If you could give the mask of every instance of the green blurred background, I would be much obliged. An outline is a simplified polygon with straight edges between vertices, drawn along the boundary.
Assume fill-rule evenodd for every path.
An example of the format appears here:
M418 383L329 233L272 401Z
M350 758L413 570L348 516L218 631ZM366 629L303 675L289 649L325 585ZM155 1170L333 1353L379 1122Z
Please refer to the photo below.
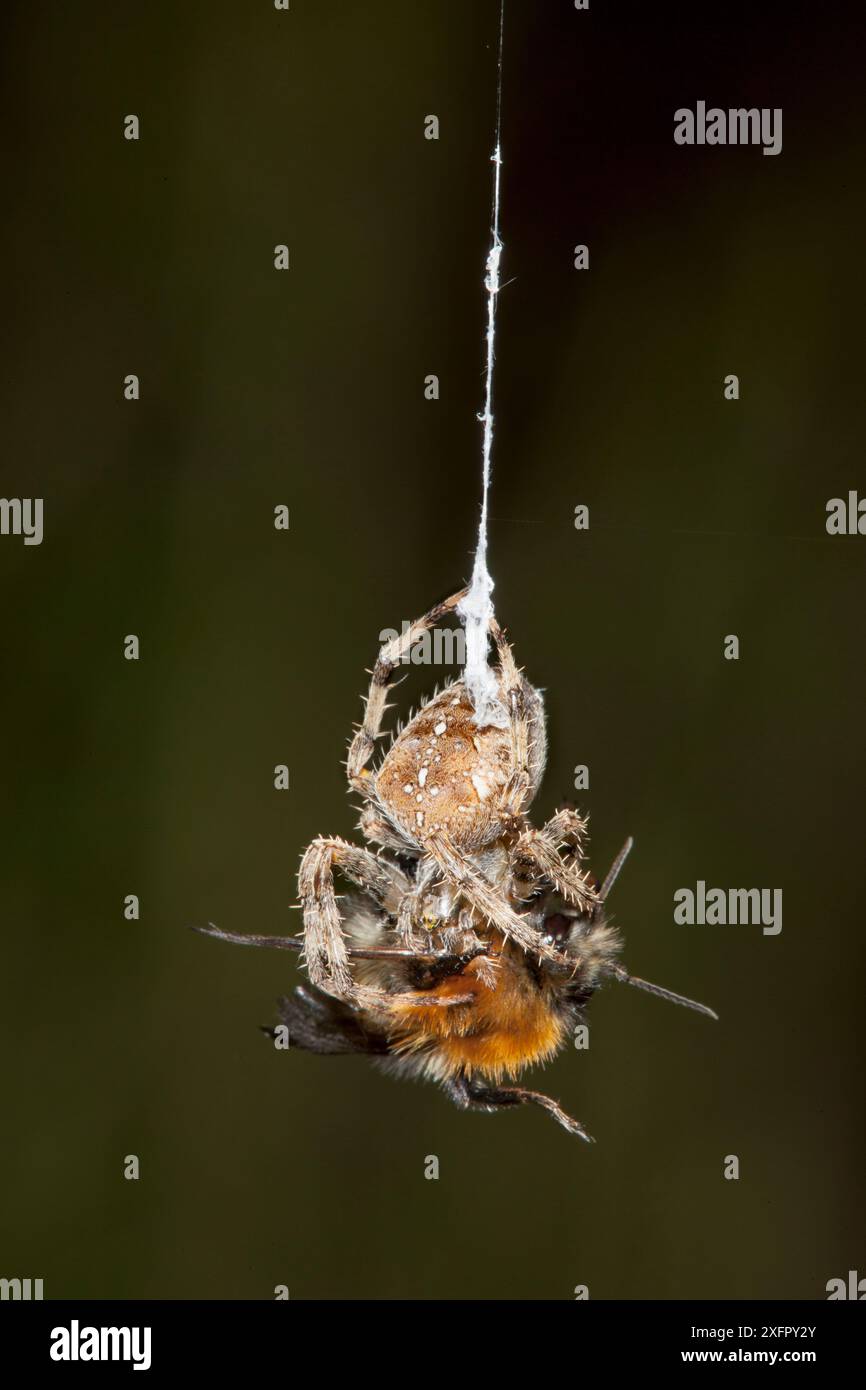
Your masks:
M468 577L478 507L484 258L488 236L497 4L293 1L289 13L239 1L63 4L3 7L3 128L7 141L1 495L45 497L43 546L0 538L3 679L0 1276L44 1277L46 1296L270 1298L281 1283L296 1297L568 1297L582 1283L594 1298L823 1297L826 1280L866 1266L863 1196L863 609L866 541L825 536L825 501L866 484L863 462L863 24L813 6L608 6L507 0L503 262L491 551L499 613L532 680L547 689L552 753L537 818L571 794L575 764L589 764L593 863L603 871L628 832L637 846L614 898L632 970L715 1005L720 1025L613 986L592 1002L590 1052L568 1052L533 1080L581 1118L599 1142L582 1147L536 1111L461 1115L434 1088L392 1083L361 1060L274 1053L257 1030L300 974L288 957L221 946L186 930L208 918L231 930L292 931L296 863L314 834L356 834L340 766L381 630L417 615ZM697 102L784 108L784 150L677 148L672 111ZM784 888L784 931L674 925L672 893L694 883ZM415 670L397 698L406 705L442 674ZM590 244L590 273L571 268L575 243ZM141 401L122 400L126 373L141 375ZM142 660L122 660L123 636L140 635ZM726 633L741 637L740 662L721 659ZM125 894L141 895L141 921L123 920ZM740 402L722 399L726 373L740 374ZM288 534L271 526L276 504L292 508ZM272 269L278 242L290 245L291 271ZM273 765L285 762L292 790L273 790ZM740 1155L741 1180L723 1180L726 1154ZM129 112L142 120L138 144L121 136ZM426 374L440 375L441 400L424 401ZM592 509L588 534L572 527L579 502ZM439 1155L441 1180L424 1180L425 1155ZM439 142L422 138L428 113L441 118ZM123 1180L128 1153L140 1156L141 1180Z

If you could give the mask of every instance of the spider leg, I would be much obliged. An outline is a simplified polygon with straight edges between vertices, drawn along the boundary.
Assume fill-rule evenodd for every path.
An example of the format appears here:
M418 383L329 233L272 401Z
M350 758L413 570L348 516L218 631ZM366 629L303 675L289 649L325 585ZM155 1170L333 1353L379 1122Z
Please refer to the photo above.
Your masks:
M588 819L583 817L575 810L569 807L565 807L558 810L544 825L541 833L559 847L564 847L580 861L584 858L584 848Z
M306 961L311 980L323 988L331 987L338 997L347 998L357 993L349 966L349 950L344 936L334 888L334 866L385 906L391 901L395 907L409 886L409 881L396 866L340 839L319 837L311 843L303 855L298 877L298 886L304 924Z
M319 837L308 846L302 858L298 876L298 888L304 923L306 964L312 983L347 1000L357 992L349 966L349 949L344 935L334 887L334 867L338 866L357 882L360 871L374 888L385 891L393 886L382 862L368 851L358 850L340 839Z
M516 665L511 647L498 623L493 618L490 623L490 630L496 644L502 685L502 697L508 711L512 745L512 770L499 799L499 804L506 817L519 816L533 797L542 774L546 750L543 718L539 718L540 700L536 692L529 686Z
M583 912L588 912L600 904L601 899L588 877L581 872L577 862L563 858L559 852L557 840L548 834L547 827L539 831L530 828L522 832L511 851L511 861L515 880L530 885L540 877L549 880L564 899L579 906Z
M384 644L373 669L362 723L352 738L346 763L347 777L351 788L366 797L371 794L371 778L367 765L373 754L386 708L386 701L394 670L419 638L442 618L452 613L467 591L464 589L432 608L403 632Z
M325 842L333 847L333 862L343 875L389 912L396 912L403 897L412 887L410 880L400 867L392 861L380 857L369 850L352 844L337 837L329 837Z
M524 683L514 660L513 652L495 618L490 624L491 631L496 643L503 688L503 697L508 710L512 741L512 755L513 769L502 793L501 802L506 813L519 814L528 798L529 782L529 733L525 710Z
M450 884L459 890L466 902L496 929L527 951L539 957L560 963L564 962L561 953L541 939L541 935L526 919L517 914L497 892L484 874L472 863L443 835L435 834L425 838L424 847L437 861Z
M412 841L387 821L377 810L372 801L368 801L361 813L358 824L363 835L368 840L400 854L417 856L417 848Z
M543 1108L569 1133L589 1143L593 1142L592 1138L578 1121L568 1115L557 1102L542 1093L518 1087L499 1087L489 1086L460 1074L445 1083L446 1094L461 1108L480 1110L490 1113L502 1108L525 1104L536 1104Z
M304 949L308 973L313 984L326 992L361 1008L388 1011L403 1005L452 1007L473 1001L472 994L440 996L432 993L418 997L414 992L397 993L357 984L350 971L350 961L353 951L346 939L334 889L334 868L338 867L351 875L358 870L357 854L363 855L373 863L365 866L369 872L374 864L382 871L385 864L367 851L360 851L338 839L318 838L311 843L302 858L298 881L305 930Z
M418 921L418 913L424 898L439 870L435 861L429 860L420 867L416 880L411 889L402 896L397 915L397 933L404 946L410 949L417 949L421 943L415 934L415 927Z

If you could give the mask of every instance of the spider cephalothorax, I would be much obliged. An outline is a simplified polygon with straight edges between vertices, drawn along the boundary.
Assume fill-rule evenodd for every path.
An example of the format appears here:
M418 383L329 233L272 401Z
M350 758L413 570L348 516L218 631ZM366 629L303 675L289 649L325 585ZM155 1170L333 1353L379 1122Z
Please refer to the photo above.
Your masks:
M239 936L206 928L224 939L304 950L311 983L280 1002L281 1016L294 1045L317 1052L359 1052L380 1056L397 1074L420 1074L436 1079L462 1107L493 1109L530 1101L546 1108L569 1131L588 1139L583 1128L546 1095L499 1083L556 1054L580 1017L580 1010L602 980L615 977L712 1015L711 1010L631 976L618 961L620 939L605 917L605 900L630 846L629 841L601 886L582 868L587 822L572 808L561 809L539 830L526 817L545 768L546 737L542 697L517 669L510 646L496 622L490 624L498 655L496 678L503 723L477 725L471 696L462 681L453 681L428 701L397 735L378 768L370 768L394 671L424 632L454 611L463 595L457 593L382 647L373 671L363 721L351 741L346 767L350 788L362 798L361 830L376 852L336 838L318 838L305 850L298 875L304 939ZM354 890L337 898L335 870Z

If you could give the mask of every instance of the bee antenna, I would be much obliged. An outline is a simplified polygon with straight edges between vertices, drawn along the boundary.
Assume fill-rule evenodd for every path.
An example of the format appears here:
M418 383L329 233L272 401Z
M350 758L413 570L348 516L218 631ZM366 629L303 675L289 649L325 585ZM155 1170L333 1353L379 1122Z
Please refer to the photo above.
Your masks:
M612 964L608 972L619 982L631 985L668 1001L694 1010L717 1021L720 1017L711 1008L679 994L632 975L628 971L624 966L617 964Z
M273 947L301 951L304 945L303 941L293 937L266 936L236 933L223 930L208 922L207 926L192 925L191 930L230 943L254 946Z
M431 960L437 962L451 962L461 966L482 955L488 955L488 946L480 945L472 951L460 956L448 951L419 950L404 948L349 946L347 950L350 958L373 960L381 959L398 961L407 960ZM304 951L305 942L295 937L284 937L269 935L258 935L225 931L208 922L207 926L192 925L190 929L200 934L233 944L298 951Z
M599 897L602 902L606 900L618 877L634 845L634 838L630 835L614 860L599 891Z

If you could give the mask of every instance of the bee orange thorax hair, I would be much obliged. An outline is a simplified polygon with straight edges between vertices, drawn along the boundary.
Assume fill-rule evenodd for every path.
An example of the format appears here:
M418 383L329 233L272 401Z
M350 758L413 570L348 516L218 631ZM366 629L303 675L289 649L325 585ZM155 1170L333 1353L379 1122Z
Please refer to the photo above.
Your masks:
M393 1050L396 1055L423 1054L428 1074L440 1080L461 1071L495 1080L516 1075L530 1065L549 1059L558 1051L565 1037L566 1024L553 987L542 977L541 982L532 974L521 951L497 937L498 954L494 988L484 981L482 960L471 961L461 974L452 976L435 986L436 996L472 995L471 1003L449 1006L399 1006L392 1027Z

